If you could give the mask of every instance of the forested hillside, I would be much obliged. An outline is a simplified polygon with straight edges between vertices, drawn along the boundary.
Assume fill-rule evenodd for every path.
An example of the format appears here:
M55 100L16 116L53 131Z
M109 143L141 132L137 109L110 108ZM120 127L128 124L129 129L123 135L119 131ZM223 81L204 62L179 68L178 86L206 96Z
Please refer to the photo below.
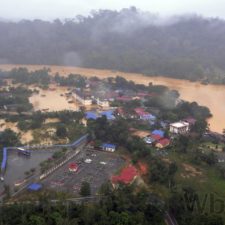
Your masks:
M38 20L30 21L25 20L18 22L8 22L4 21L0 22L0 63L35 64L49 64L68 65L118 70L143 73L149 75L161 75L179 78L186 78L192 80L203 80L216 83L221 82L225 83L225 21L217 19L208 19L197 16L176 17L163 20L159 17L147 12L140 11L133 7L119 11L102 10L91 13L89 17L78 16L73 19L63 21L57 20L50 22Z

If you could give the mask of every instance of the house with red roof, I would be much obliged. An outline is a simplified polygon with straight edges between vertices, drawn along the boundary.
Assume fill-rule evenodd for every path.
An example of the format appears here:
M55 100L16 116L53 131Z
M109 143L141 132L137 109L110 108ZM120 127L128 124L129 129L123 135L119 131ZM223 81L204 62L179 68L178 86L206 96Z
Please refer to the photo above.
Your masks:
M170 140L168 138L164 138L162 139L161 139L157 142L155 146L160 149L164 148L170 145Z
M118 101L125 102L131 101L132 99L132 97L126 96L119 96L115 99Z
M122 107L118 107L115 112L117 116L121 116L121 117L125 118L127 115L123 108Z
M162 136L158 134L151 134L150 136L154 141L158 141L163 138L162 137Z
M130 165L129 166L124 168L119 175L113 176L112 175L111 181L114 187L117 187L115 186L121 183L127 185L132 184L136 177L137 177L138 173L137 169L134 166Z
M72 172L77 172L78 168L78 165L75 163L70 163L69 166L69 171Z
M137 107L139 108L135 108L134 111L139 119L144 120L154 120L157 118L154 116L150 113L145 111L145 109L141 107Z

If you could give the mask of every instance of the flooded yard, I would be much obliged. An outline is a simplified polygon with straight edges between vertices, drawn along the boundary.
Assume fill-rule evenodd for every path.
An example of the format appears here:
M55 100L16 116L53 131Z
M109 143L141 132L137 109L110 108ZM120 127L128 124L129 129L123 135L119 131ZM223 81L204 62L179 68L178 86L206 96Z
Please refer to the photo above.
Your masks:
M71 110L75 111L79 109L78 106L73 99L68 99L65 95L65 94L67 91L67 89L65 88L59 87L55 87L47 90L39 90L39 93L35 94L32 95L29 100L33 105L35 111L41 110L42 111L56 111L67 110ZM72 103L68 103L71 101L73 101Z
M20 133L20 140L22 143L23 144L27 143L33 140L33 138L32 131L23 132L19 130L18 126L17 128L17 123L7 122L3 119L0 119L0 132L6 130L6 129L10 129L14 131L14 132L18 134Z

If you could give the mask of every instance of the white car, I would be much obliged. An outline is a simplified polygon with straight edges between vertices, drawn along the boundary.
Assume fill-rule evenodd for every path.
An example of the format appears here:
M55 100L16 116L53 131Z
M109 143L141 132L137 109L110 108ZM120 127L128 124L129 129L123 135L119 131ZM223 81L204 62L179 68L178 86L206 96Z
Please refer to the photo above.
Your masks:
M105 162L100 162L100 164L104 165L108 164Z
M4 181L4 177L2 175L0 178L1 181Z
M90 159L85 159L85 161L83 162L87 163L91 163L93 161Z

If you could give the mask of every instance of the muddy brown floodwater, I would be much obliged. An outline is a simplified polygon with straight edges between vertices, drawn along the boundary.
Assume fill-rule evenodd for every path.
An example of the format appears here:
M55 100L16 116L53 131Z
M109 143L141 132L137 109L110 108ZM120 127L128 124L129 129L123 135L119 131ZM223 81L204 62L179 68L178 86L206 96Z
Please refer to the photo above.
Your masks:
M70 100L73 100L71 99L67 99L65 95L65 94L67 91L67 89L62 87L52 86L51 86L49 90L40 90L39 88L39 92L38 94L34 94L30 97L30 101L33 105L35 110L50 111L72 110L76 110L78 109L78 105L74 102L73 103L69 103Z
M0 69L7 70L17 67L26 67L30 70L35 70L40 69L44 67L51 68L51 73L54 74L57 72L62 75L65 76L71 73L75 73L83 75L88 77L92 76L96 76L100 78L105 78L111 76L111 77L120 76L133 81L137 83L145 84L147 85L150 81L154 84L158 84L167 86L172 89L179 91L182 100L186 100L191 102L195 101L201 105L207 106L211 111L213 117L209 119L210 128L212 131L221 132L225 127L225 85L203 85L197 82L191 82L186 80L182 80L170 78L160 77L148 77L141 74L130 73L126 73L117 71L103 70L92 69L73 67L54 66L42 65L0 65Z

